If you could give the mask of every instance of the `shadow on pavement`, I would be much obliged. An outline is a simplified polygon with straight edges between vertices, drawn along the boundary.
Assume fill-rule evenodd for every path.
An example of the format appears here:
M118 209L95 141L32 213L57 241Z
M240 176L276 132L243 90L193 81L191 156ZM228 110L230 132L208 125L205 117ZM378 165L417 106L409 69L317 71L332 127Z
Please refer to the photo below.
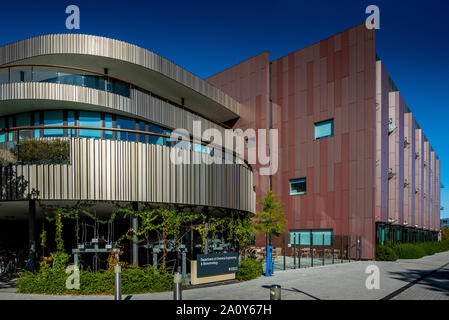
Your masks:
M442 293L449 297L449 267L445 265L445 267L438 270L428 271L419 270L415 269L409 269L405 271L399 272L389 272L393 279L401 280L409 283L405 289L407 289L414 285L418 284L424 287L428 290L430 290ZM400 294L403 290L399 289L396 295Z
M320 300L320 299L308 293L295 288L288 289L284 288L281 288L282 291L288 291L302 294L307 296L315 300ZM263 288L271 289L269 288L272 286L268 285L262 285Z
M12 277L5 274L1 274L0 277L0 290L3 289L12 289L17 287L14 281L15 277Z

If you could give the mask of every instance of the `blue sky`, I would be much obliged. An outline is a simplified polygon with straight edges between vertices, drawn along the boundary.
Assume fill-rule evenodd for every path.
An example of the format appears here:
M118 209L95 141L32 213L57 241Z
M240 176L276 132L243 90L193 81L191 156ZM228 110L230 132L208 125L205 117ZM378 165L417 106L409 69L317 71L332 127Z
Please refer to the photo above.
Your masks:
M150 1L57 0L51 1L27 1L2 3L0 14L0 45L41 34L74 32L65 29L65 7L71 4L79 5L81 13L81 29L76 32L106 36L133 43L153 51L171 60L201 77L207 77L263 51L269 51L273 60L365 21L365 9L369 4L379 5L381 17L381 29L377 33L377 47L378 53L442 162L442 183L448 186L442 190L442 204L446 209L441 215L449 218L449 145L448 141L449 127L449 40L449 2L438 0L417 1L413 0L361 1L356 0L284 1L247 1L243 0L209 1Z

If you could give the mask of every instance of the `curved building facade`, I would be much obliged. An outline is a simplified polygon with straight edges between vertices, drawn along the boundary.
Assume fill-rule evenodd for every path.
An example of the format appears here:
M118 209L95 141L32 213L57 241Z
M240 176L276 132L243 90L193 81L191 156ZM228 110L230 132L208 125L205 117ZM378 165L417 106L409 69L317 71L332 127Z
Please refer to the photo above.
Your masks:
M4 158L13 158L7 166L4 160L0 176L2 186L0 215L25 215L28 208L24 203L26 197L43 201L113 201L178 205L218 210L222 212L235 211L250 213L255 212L255 197L252 167L244 164L199 164L176 165L170 161L170 153L175 144L169 140L173 130L183 127L190 135L183 137L189 144L181 152L192 161L203 153L218 153L236 158L234 153L223 149L208 147L193 135L193 121L199 121L203 129L216 129L222 132L229 127L226 123L239 119L240 103L207 82L154 53L130 44L98 36L63 34L40 36L0 47L0 145ZM54 163L26 163L15 158L24 142L30 140L56 140L68 141L70 151L65 161ZM21 192L10 190L12 181L19 178L26 180L26 185L20 185Z

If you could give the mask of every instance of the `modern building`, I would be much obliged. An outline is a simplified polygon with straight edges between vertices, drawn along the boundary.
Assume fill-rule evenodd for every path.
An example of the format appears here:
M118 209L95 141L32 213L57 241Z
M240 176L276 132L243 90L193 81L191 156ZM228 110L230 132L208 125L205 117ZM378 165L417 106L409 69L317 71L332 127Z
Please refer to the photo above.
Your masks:
M398 90L377 53L375 30L369 30L362 24L278 59L272 61L267 51L207 79L211 83L242 103L240 117L235 126L245 128L274 128L279 130L279 171L271 177L258 176L255 166L255 179L257 198L259 202L271 187L285 204L289 232L286 236L292 243L292 235L301 236L301 244L308 245L315 234L320 238L324 234L329 245L333 236L348 236L349 246L359 248L350 254L365 259L373 259L376 245L388 241L420 241L436 239L439 230L440 204L440 160ZM283 247L283 238L275 240L275 246ZM258 244L263 245L266 239L260 238Z
M449 227L449 219L447 218L442 218L440 221L440 228L447 227Z
M220 214L236 211L255 213L255 193L253 189L253 172L249 165L242 164L208 165L204 164L186 165L175 165L170 159L171 144L169 140L171 131L177 128L185 128L190 134L186 157L193 158L212 149L192 141L193 121L199 121L203 129L214 128L222 132L229 127L226 123L240 117L241 104L211 84L152 52L127 43L102 37L77 34L58 34L35 37L0 47L0 147L4 158L14 158L27 139L64 139L69 141L70 147L66 163L28 163L18 162L1 166L0 175L0 220L30 220L30 241L36 241L35 218L40 219L44 205L70 206L81 201L89 202L92 210L99 216L111 214L111 204L118 203L135 208L142 204L169 205ZM19 183L26 180L25 186Z
M27 180L26 194L38 189L40 201L67 203L88 200L95 203L99 211L108 212L108 202L171 204L228 212L232 210L254 213L257 205L271 188L284 203L289 226L285 236L291 243L294 235L305 246L317 235L331 241L337 236L347 236L349 247L356 246L358 258L373 259L376 245L389 241L421 241L435 239L439 231L440 189L440 161L377 54L375 31L366 29L364 23L276 60L271 60L268 52L262 53L207 79L201 79L156 54L127 43L95 36L66 34L40 36L0 47L0 143L9 151L25 139L61 137L70 141L70 157L66 164L16 164L15 171ZM174 128L186 128L190 135L190 157L209 150L194 143L193 120L201 121L203 129L277 129L279 133L279 170L271 176L260 175L260 165L174 165L169 161L170 143L167 139ZM7 198L17 193L5 191L0 206L0 219L13 216L27 218L39 209L33 200ZM282 237L273 240L276 246L282 247L284 241ZM6 165L2 172L4 178L12 170ZM265 246L265 238L259 237L256 244Z

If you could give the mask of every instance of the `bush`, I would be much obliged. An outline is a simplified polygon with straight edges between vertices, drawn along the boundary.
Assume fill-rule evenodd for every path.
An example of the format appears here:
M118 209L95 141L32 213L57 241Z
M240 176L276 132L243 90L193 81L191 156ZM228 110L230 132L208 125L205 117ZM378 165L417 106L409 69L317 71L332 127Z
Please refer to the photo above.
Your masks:
M52 140L27 140L21 141L20 145L18 149L18 157L19 161L25 164L45 163L54 164L63 164L68 162L70 157L70 142L65 140L57 139Z
M393 249L387 246L380 246L376 248L376 261L396 261L398 258L396 254Z
M66 288L66 281L69 275L65 271L65 257L63 253L58 255L52 255L55 259L51 268L46 262L41 262L41 267L39 273L34 273L26 271L21 274L18 283L18 293L55 294L76 294L80 295L95 294L114 294L114 272L113 268L95 273L85 270L80 271L80 290L70 290ZM168 291L172 290L173 280L173 275L165 271L156 269L152 266L136 267L128 266L122 268L122 290L123 294L149 293L156 292Z
M418 259L430 255L441 252L449 251L449 241L442 241L440 242L428 242L412 244L410 243L390 243L386 244L385 248L391 248L399 259Z
M236 274L236 279L241 280L246 280L244 281L255 279L259 277L263 274L263 269L262 264L261 262L251 258L243 258L239 265L239 268L237 273Z

